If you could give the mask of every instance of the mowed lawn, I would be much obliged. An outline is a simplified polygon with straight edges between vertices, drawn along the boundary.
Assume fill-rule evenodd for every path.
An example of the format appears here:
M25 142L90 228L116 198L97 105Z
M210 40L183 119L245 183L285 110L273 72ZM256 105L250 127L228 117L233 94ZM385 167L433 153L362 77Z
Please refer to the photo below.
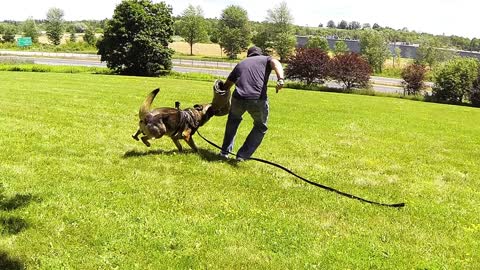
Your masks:
M162 88L153 106L173 106L176 99L185 107L210 101L212 97L211 83L199 81L83 74L0 72L0 268L57 269L400 269L480 269L480 109L388 98L284 89L279 95L270 88L270 108L269 131L255 156L276 162L311 180L372 200L388 203L406 202L406 208L398 209L375 206L349 199L309 185L278 169L258 162L249 161L236 165L216 159L217 150L195 135L200 152L179 153L169 138L153 141L151 149L130 138L137 128L138 108L147 94L156 87ZM215 117L200 129L201 134L221 144L226 117ZM252 121L247 115L237 137L236 150L249 132Z

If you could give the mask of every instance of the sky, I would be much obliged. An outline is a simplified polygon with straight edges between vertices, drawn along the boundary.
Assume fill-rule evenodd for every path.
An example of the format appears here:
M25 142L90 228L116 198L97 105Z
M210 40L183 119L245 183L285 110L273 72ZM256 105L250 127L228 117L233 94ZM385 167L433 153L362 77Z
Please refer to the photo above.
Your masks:
M337 23L342 20L373 24L377 23L381 26L388 26L398 30L405 27L412 31L425 32L440 35L455 35L471 38L475 37L480 38L480 25L478 21L478 10L480 10L480 1L470 0L439 0L435 1L425 0L403 0L399 1L365 0L335 0L331 1L313 0L285 0L294 18L294 24L304 26L317 26L321 23L325 26L330 19ZM116 5L122 0L11 0L0 3L0 21L7 20L23 21L29 17L36 19L45 19L47 10L53 6L64 10L66 20L99 19L111 18ZM246 9L250 20L257 21L264 21L268 10L273 8L281 2L273 1L250 0L163 0L168 4L172 6L174 15L180 15L189 4L199 6L203 9L205 17L212 18L219 17L223 9L230 5L238 5ZM160 0L152 0L156 3Z

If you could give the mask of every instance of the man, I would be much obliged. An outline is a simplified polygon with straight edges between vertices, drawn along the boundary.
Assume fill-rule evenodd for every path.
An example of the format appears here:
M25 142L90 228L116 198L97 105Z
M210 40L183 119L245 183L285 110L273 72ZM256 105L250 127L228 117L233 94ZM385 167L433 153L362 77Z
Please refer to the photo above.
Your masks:
M228 158L228 153L233 150L235 136L238 128L242 120L242 116L246 111L250 114L254 121L252 129L242 146L237 153L237 161L242 161L251 157L262 141L267 129L267 125L269 110L267 94L267 85L271 71L274 70L278 79L276 89L277 93L282 88L284 83L283 74L283 67L279 61L269 56L263 56L260 48L256 47L252 47L248 49L247 58L237 64L228 77L224 85L224 89L229 90L234 83L236 86L232 96L231 105L226 126L224 138L220 155L224 158Z

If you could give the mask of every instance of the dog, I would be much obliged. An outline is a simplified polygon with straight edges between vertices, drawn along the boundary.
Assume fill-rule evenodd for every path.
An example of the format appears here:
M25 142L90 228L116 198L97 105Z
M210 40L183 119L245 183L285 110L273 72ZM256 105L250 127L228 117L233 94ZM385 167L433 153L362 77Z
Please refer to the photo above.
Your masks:
M140 107L139 114L139 128L136 133L132 135L133 139L139 141L139 135L144 134L141 138L142 142L148 147L151 145L149 141L151 139L158 139L166 135L171 138L179 151L183 151L182 145L181 145L179 140L182 139L197 153L198 149L192 137L198 128L204 125L212 116L209 109L212 104L195 105L191 108L180 110L178 101L176 104L176 108L162 107L151 110L151 104L161 89L157 88L148 95Z

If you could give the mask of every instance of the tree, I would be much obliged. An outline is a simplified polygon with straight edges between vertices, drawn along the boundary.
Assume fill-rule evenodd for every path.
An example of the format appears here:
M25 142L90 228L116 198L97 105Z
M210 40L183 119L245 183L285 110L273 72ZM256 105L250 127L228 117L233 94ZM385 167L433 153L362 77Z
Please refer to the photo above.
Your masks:
M329 51L329 45L327 39L323 37L318 36L314 36L310 38L309 39L306 45L307 48L319 48L323 50L324 51Z
M348 29L353 30L362 28L361 27L361 26L360 22L356 21L353 21L348 24Z
M285 70L286 78L299 80L309 85L313 83L323 83L328 75L328 70L329 56L325 51L318 48L298 48L293 56L289 57L287 66Z
M418 64L428 65L432 68L439 64L439 63L444 62L453 58L454 56L454 52L440 49L441 45L440 42L435 39L429 38L425 38L427 39L422 40L419 47L418 46L415 62Z
M13 25L8 24L3 27L3 33L2 38L4 42L11 42L11 43L15 42L16 27Z
M34 18L28 18L23 25L23 33L25 37L31 37L33 43L38 43L39 33L38 29L34 20L32 19Z
M337 41L336 42L334 48L334 54L336 55L345 53L349 52L349 48L345 41L341 40Z
M470 95L475 81L478 77L479 64L477 59L469 58L455 58L445 63L437 68L434 74L433 96L437 101L457 103L461 103L466 98Z
M342 21L338 24L337 28L340 29L347 29L348 27L348 22L345 20L340 20Z
M64 21L63 16L64 18L64 11L58 8L52 8L47 11L46 27L46 33L49 40L49 41L55 45L59 45L63 36L65 30Z
M387 44L382 34L376 31L370 30L366 30L363 35L360 41L361 52L367 59L369 63L375 71L381 73L386 59L390 56L390 52L388 48Z
M474 81L472 90L469 96L470 102L471 100L472 105L479 107L480 107L480 67L477 74L477 79Z
M258 47L262 49L263 53L268 55L272 53L273 51L273 29L272 31L273 26L268 22L264 22L257 26L257 30L255 34L253 35L252 40L253 44Z
M372 73L372 69L366 60L362 58L359 54L351 52L347 53L335 55L330 61L329 64L329 73L330 77L339 82L343 84L346 89L350 89L354 87L364 87L368 86L369 80Z
M371 29L371 25L369 23L365 23L362 25L362 29Z
M241 7L232 5L222 11L221 17L219 21L219 44L224 50L230 59L235 59L239 53L247 49L251 39L250 35L250 31L248 18L247 11Z
M296 39L293 32L293 18L287 5L285 1L283 1L276 7L267 11L267 21L273 25L273 47L277 53L280 57L280 61L285 61L291 53L296 44Z
M106 23L103 39L97 43L98 49L98 54L101 55L101 61L106 61L108 67L121 74L148 76L155 76L164 73L172 68L171 57L174 51L168 48L169 42L172 42L173 28L172 8L161 2L155 4L150 0L124 0L115 8L113 18Z
M336 28L336 25L334 21L333 20L329 20L327 23L327 28L333 28L331 29Z
M378 23L374 23L372 27L372 29L377 30L381 29L381 27Z
M77 39L75 32L72 31L70 34L69 41L73 43L74 43L78 40Z
M425 88L424 79L425 81L425 76L427 71L424 65L420 65L414 63L409 65L402 69L401 76L403 80L402 84L404 88L404 95L415 95L419 94L421 90Z
M83 40L88 44L92 46L95 46L97 39L95 35L95 30L96 30L94 26L90 24L89 24L85 30L84 37L83 35Z
M179 35L184 38L186 42L190 44L190 55L193 55L193 44L203 41L208 40L207 33L207 27L206 22L203 16L203 12L200 6L195 7L192 5L190 5L183 11L181 19L179 22Z

